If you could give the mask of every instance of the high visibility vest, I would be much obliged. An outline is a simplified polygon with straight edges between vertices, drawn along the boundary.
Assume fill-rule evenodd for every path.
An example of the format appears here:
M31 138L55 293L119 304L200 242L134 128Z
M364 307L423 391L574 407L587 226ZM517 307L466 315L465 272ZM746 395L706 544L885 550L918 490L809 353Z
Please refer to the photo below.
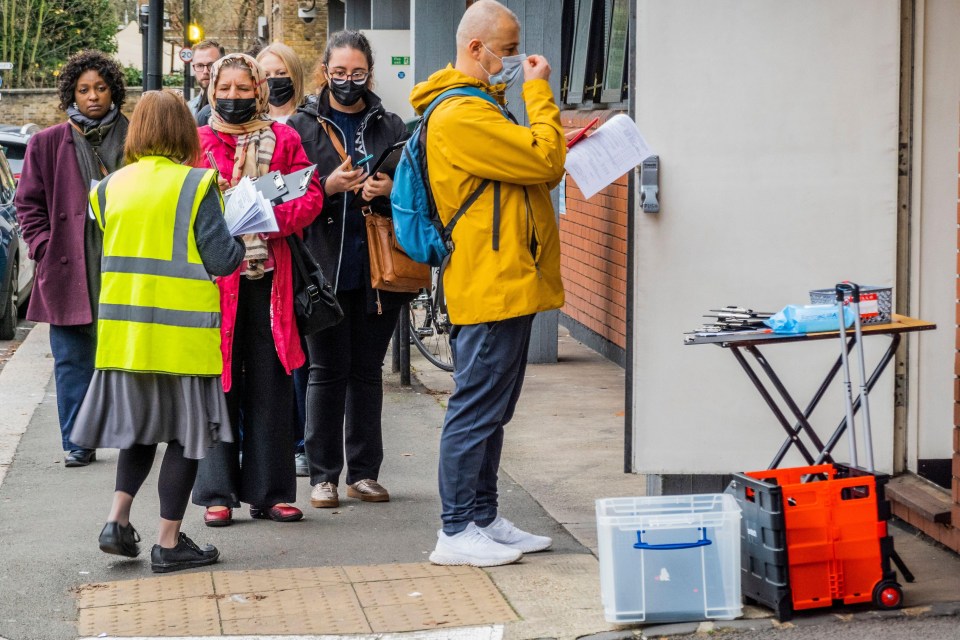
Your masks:
M179 165L164 157L150 156L123 168L103 180L90 194L91 208L103 232L102 283L99 304L96 368L184 375L212 376L221 374L219 290L204 268L197 248L194 225L200 202L213 183L215 172Z

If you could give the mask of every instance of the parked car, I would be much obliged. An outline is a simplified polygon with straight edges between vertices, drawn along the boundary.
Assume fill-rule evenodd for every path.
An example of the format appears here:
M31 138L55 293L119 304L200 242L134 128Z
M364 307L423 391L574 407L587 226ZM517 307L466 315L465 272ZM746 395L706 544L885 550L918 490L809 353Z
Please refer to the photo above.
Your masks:
M13 173L5 155L5 150L0 146L0 339L7 340L14 338L19 313L32 289L34 278L34 263L28 256L28 248L21 236L13 202L16 186Z
M0 125L0 145L6 149L6 156L12 170L15 182L19 179L28 141L32 135L40 131L40 126L31 123L20 126L12 125Z

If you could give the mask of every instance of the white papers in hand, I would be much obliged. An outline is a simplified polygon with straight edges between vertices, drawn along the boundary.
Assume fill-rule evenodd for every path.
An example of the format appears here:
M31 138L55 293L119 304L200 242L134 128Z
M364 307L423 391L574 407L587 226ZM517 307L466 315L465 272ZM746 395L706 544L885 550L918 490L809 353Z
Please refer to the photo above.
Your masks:
M599 127L595 132L579 142L567 151L565 166L568 173L573 177L584 197L588 199L655 153L648 146L633 120L624 114L618 114Z
M224 217L231 235L238 236L249 233L265 233L279 231L272 205L256 190L252 182L248 177L243 177L232 191L226 203Z

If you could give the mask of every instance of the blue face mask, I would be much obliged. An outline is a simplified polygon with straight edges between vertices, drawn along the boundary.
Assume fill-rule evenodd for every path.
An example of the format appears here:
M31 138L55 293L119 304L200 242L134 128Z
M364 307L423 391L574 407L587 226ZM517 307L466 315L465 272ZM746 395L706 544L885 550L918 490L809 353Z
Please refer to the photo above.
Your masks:
M492 55L502 62L502 69L498 72L494 74L487 72L489 77L488 83L491 85L501 84L505 84L508 90L513 85L520 76L523 61L527 58L527 54L519 54L511 56L500 57L495 54L484 44L484 48Z

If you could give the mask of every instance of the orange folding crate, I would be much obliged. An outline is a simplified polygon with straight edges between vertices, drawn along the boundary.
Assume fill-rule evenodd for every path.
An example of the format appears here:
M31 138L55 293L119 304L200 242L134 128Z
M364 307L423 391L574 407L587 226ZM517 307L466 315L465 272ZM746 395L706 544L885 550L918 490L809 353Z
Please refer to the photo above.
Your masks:
M829 606L837 602L851 604L872 602L880 608L896 608L902 603L902 590L890 565L894 553L892 541L887 531L889 508L882 489L890 477L841 464L820 465L750 472L743 475L780 487L782 496L790 595L793 609L798 610Z

